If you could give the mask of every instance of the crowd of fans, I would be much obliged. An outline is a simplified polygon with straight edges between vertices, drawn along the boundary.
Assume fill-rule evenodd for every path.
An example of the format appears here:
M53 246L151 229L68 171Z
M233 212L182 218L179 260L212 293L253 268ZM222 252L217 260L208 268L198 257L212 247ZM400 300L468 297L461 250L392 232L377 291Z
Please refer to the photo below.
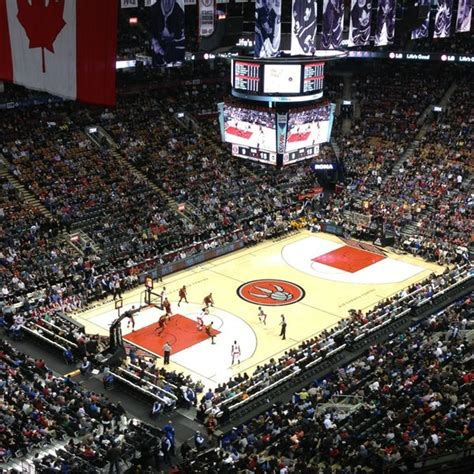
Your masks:
M216 416L226 422L230 411L253 395L263 394L270 386L281 384L315 361L321 361L329 354L334 353L342 348L351 347L352 344L379 327L396 320L403 314L418 306L422 302L428 301L437 293L452 285L469 274L468 265L447 270L440 276L434 275L403 290L397 294L379 303L372 309L364 314L361 310L351 310L347 318L343 319L333 328L324 330L317 336L303 342L297 347L287 351L277 359L271 359L265 364L257 367L252 375L240 374L233 379L204 394L200 401L198 412L198 417L201 421L205 421L207 415Z
M156 358L148 356L147 357L139 356L133 346L128 353L128 357L121 366L110 371L113 378L113 382L120 382L140 387L142 392L150 398L153 402L153 407L150 413L151 417L157 417L176 408L189 408L196 406L198 393L199 394L205 389L200 381L195 381L189 376L175 371L167 370L161 366L160 361Z
M11 457L26 458L34 465L37 472L83 472L92 473L108 466L117 472L126 467L133 470L129 472L142 472L148 465L159 469L164 462L169 461L174 445L174 428L170 426L158 430L129 417L121 404L111 403L105 396L84 389L68 376L61 378L54 376L42 359L34 359L16 350L2 339L0 343L0 390L2 397L0 404L0 461L7 462Z
M48 338L70 351L74 362L95 354L103 347L100 338L83 334L59 315L80 309L89 303L135 286L138 282L137 272L239 240L249 245L289 227L290 222L303 214L319 223L332 222L343 225L349 235L361 229L346 221L346 211L368 216L372 222L395 229L397 247L443 264L462 264L467 261L472 215L469 167L472 160L472 91L461 80L444 116L432 122L410 156L400 165L400 160L420 129L420 117L430 104L437 104L454 78L451 73L441 74L438 82L416 70L396 72L388 69L356 75L353 86L361 108L361 119L354 124L351 135L342 139L337 125L335 129L348 179L339 191L302 209L302 203L319 183L303 162L284 172L234 158L222 147L212 106L227 93L221 79L227 74L225 66L218 63L213 71L203 66L205 80L188 80L196 71L167 72L168 83L179 82L179 88L147 86L145 95L137 84L125 84L116 109L107 111L63 103L2 113L0 120L0 149L7 161L11 178L0 176L0 241L0 306L6 310L1 322L16 338L16 328L23 326ZM225 416L230 405L239 402L373 328L385 313L394 314L401 308L396 299L385 302L366 315L356 312L333 329L258 368L254 375L243 374L203 396L197 414L205 422L216 415ZM156 368L153 362L134 360L115 371L115 376L136 384L152 395L155 415L175 406L194 406L203 387L179 374ZM397 295L404 305L450 283L453 274L447 273ZM117 150L105 141L96 146L84 127L99 124L116 142ZM68 233L81 232L92 240L78 252L68 241ZM48 211L31 204L14 184L18 180ZM182 213L177 213L170 202L156 192L155 185L175 203L185 204ZM334 160L334 148L323 145L320 158ZM183 126L175 112L184 112L194 119ZM250 454L245 446L246 461L259 463L258 453ZM237 454L228 454L236 465L243 456L237 447ZM329 449L340 449L334 459L344 457L339 446L326 443ZM40 442L52 440L40 431ZM301 448L296 435L294 452ZM145 82L151 72L141 71ZM100 451L102 441L90 449ZM73 447L71 452L78 454L83 448ZM401 232L412 226L412 235ZM28 448L23 440L18 446Z
M468 297L384 344L372 346L368 352L347 366L338 369L294 394L290 403L276 403L265 412L242 425L238 425L221 439L220 448L196 457L192 465L194 469L211 465L220 472L239 472L245 469L255 472L305 472L309 469L337 473L383 472L386 468L401 464L410 472L421 457L453 453L473 444L473 426L470 412L472 408L472 367L469 363L472 352L472 342L464 337L465 329L473 326L469 308L471 303Z

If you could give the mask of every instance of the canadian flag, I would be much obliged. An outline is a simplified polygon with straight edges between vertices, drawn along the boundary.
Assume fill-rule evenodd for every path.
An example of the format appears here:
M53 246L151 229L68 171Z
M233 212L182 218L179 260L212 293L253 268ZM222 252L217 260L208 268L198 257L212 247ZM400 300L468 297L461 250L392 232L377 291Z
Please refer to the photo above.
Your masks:
M0 0L0 79L13 82L31 89L46 91L58 96L96 104L111 105L115 104L115 90L117 27L117 0Z

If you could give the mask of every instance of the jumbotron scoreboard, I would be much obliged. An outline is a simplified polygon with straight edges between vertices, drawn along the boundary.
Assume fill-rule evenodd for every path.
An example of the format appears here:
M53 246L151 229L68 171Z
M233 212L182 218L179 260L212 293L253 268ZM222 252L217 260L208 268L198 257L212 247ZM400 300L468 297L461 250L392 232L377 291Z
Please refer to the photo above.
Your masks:
M231 97L219 104L219 115L222 139L231 145L232 155L276 166L284 166L318 156L320 144L330 141L335 105L323 100L323 93L325 62L345 56L345 53L332 51L313 56L287 56L272 58L237 57L231 60Z
M289 102L313 101L321 98L323 94L324 62L315 62L307 64L295 63L294 64L265 62L261 60L233 60L231 81L233 97L256 101Z

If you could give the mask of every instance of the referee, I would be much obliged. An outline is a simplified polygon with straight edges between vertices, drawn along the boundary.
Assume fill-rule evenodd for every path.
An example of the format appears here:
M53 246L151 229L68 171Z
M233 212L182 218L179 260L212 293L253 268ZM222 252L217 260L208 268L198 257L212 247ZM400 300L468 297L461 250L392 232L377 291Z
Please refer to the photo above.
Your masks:
M164 365L168 365L170 362L171 346L167 340L163 346L164 360Z
M281 323L280 321L281 330L279 336L283 337L282 338L282 340L285 340L286 338L286 331L287 325L286 320L284 315L282 313L281 318Z

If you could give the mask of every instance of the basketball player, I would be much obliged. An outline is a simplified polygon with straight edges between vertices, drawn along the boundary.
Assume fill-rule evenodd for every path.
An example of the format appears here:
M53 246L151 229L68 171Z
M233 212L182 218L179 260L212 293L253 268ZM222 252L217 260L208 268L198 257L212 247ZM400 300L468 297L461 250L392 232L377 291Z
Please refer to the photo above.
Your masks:
M203 308L197 318L197 327L198 331L202 331L202 330L204 326L204 316L206 316L210 313L209 312L207 308Z
M172 315L171 306L171 304L167 298L165 298L163 302L163 308L165 311L165 315L169 317Z
M136 307L132 306L131 310L129 310L125 313L128 319L127 328L131 325L132 325L132 332L134 332L135 324L134 316L133 314L135 310L135 308Z
M258 311L258 317L261 324L263 322L264 325L266 325L266 320L267 316L265 312L263 310L261 306L257 308L259 309L259 313Z
M206 308L209 308L209 306L214 306L214 303L212 293L211 293L205 297L203 301L204 304Z
M169 316L165 314L160 317L158 322L158 326L155 331L159 337L162 333L163 333L166 328L169 318Z
M161 309L165 308L164 307L164 301L167 297L166 287L163 287L163 288L160 294L161 302Z
M238 341L234 341L231 348L232 364L233 366L236 359L239 365L240 363L240 357L241 353L240 346L237 342Z
M214 341L215 335L213 331L213 321L211 321L209 325L205 326L205 331L209 338L210 336L213 345L214 344L216 343Z
M178 307L179 307L182 300L184 299L186 303L188 303L187 296L187 290L185 285L183 285L183 286L179 291L179 298L180 298L178 303Z

